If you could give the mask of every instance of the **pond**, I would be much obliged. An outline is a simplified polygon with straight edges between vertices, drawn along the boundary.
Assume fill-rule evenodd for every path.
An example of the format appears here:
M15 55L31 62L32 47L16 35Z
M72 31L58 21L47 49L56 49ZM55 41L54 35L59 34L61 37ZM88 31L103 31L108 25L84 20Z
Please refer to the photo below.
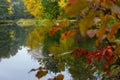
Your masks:
M25 28L15 25L2 25L4 26L0 26L0 80L38 80L36 76L35 76L37 72L38 71L32 71L30 72L31 69L35 69L41 67L39 66L43 66L43 65L39 63L39 59L37 59L41 57L39 57L36 58L35 55L36 54L39 56L41 55L38 53L37 53L33 54L25 44L26 44L26 42L28 34L32 29L32 27L29 27ZM64 78L66 80L72 80L72 78L67 69L66 67L65 71L61 71L61 72L55 74L55 73L49 71L49 74L48 74L44 77L39 80L46 80L50 78L54 78L56 75L61 73L65 75Z
M21 50L17 50L19 51L15 54L17 55L11 56L8 58L2 58L0 64L0 79L3 80L34 80L36 79L34 75L34 73L32 73L28 74L28 73L30 70L31 69L35 67L39 67L39 65L37 61L37 60L32 59L31 57L32 56L28 54L27 49L26 47L21 47Z

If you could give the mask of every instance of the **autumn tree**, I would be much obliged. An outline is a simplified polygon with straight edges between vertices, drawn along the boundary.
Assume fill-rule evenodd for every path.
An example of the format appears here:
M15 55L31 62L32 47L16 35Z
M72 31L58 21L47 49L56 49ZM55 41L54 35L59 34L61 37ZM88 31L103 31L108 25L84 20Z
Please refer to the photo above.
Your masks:
M120 45L120 35L119 37L120 27L120 0L52 0L48 1L46 0L46 6L43 2L42 4L42 0L35 0L31 2L30 1L32 0L25 0L25 5L26 3L27 7L31 14L32 14L37 18L45 18L44 11L48 10L50 16L47 16L47 19L52 16L53 16L53 11L49 12L50 8L45 7L47 6L51 6L47 4L48 3L49 3L54 6L53 10L55 13L54 17L51 18L54 20L51 20L52 24L48 23L44 23L47 24L43 26L39 26L39 25L44 24L42 23L39 24L37 28L32 31L28 40L29 41L28 45L35 41L32 38L36 38L35 42L38 41L37 43L42 44L36 47L38 47L42 45L43 47L43 54L46 56L50 56L48 55L53 54L55 56L61 56L59 55L66 56L64 55L69 54L73 55L70 57L77 57L74 59L79 60L82 58L84 59L86 63L87 63L91 66L92 64L96 68L96 72L97 70L101 70L106 74L105 78L107 78L116 77L111 75L114 73L110 73L111 71L119 68L120 66L119 62L120 58L120 49L119 51ZM99 67L98 66L100 62L103 66ZM33 48L37 45L31 46L29 45L29 47ZM34 3L37 3L37 6L33 6ZM56 10L54 11L54 8L59 10L60 11ZM53 5L52 2L57 3ZM119 71L118 71L116 75L118 75ZM33 40L31 43L30 42L30 40ZM110 75L108 77L107 73L108 74ZM33 7L35 8L33 11ZM35 34L36 36L33 35ZM120 76L116 76L119 77L120 77Z

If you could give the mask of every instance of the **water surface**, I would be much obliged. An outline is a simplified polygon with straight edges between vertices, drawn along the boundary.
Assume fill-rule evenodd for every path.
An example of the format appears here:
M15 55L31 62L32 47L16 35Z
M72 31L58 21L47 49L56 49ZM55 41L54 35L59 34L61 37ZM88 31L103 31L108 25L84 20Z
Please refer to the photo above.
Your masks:
M40 66L39 65L37 61L37 60L32 59L31 57L32 56L28 54L27 49L26 47L22 47L22 48L20 51L19 49L15 56L11 57L8 59L2 59L0 63L0 80L35 80L35 79L37 80L35 76L35 73L33 72L29 74L28 73L32 68L36 68Z

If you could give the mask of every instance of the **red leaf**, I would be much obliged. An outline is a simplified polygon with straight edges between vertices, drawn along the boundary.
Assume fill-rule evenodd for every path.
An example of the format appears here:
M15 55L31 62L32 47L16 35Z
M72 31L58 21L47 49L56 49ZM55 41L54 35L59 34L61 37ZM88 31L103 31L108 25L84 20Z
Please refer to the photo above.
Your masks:
M87 56L88 54L89 53L85 50L81 51Z
M81 48L76 50L77 51L77 55L76 59L79 59L81 55L82 49Z
M105 65L104 64L104 69L105 71L108 70L109 65L107 61Z
M111 55L108 60L108 61L111 65L113 62L114 57L115 56Z
M107 50L110 54L112 51L112 50L111 46L107 46Z
M90 64L92 63L92 59L89 57L87 57L87 61L89 65Z
M74 50L69 54L73 55L76 51L77 50Z

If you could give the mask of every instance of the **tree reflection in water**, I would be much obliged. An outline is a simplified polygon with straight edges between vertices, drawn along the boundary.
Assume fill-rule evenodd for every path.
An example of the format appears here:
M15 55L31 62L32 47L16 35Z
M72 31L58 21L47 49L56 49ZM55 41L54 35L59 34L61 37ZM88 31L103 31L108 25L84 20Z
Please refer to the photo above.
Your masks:
M38 58L40 56L35 57L35 56L40 54L42 53L38 53L36 50L36 52L32 53L34 54L30 53L34 58L37 58L40 64L41 65L43 66L40 66L40 69L39 68L35 69L31 69L30 73L31 72L33 71L37 71L36 73L36 77L40 79L44 78L48 73L50 76L50 73L54 73L55 74L54 78L49 77L52 78L49 80L56 80L58 79L54 79L57 75L58 77L58 74L65 76L69 75L69 78L64 79L66 78L63 79L68 80L88 80L86 79L94 80L99 78L100 80L99 76L100 78L100 75L96 76L98 75L94 75L95 71L96 71L92 65L91 66L83 59L76 60L75 57L70 56L72 55L66 54L63 56L49 56L49 55L46 57ZM66 72L66 74L61 74L62 72ZM60 79L57 80L64 80L60 78ZM43 71L40 70L44 69ZM45 72L48 71L47 73Z
M31 27L27 28L20 27L16 25L2 25L4 26L0 26L0 59L5 58L10 58L12 56L17 55L15 54L19 51L17 50L20 49L20 46L24 46L25 44L25 40L26 42L27 35L29 31L26 29L31 29L29 28Z

